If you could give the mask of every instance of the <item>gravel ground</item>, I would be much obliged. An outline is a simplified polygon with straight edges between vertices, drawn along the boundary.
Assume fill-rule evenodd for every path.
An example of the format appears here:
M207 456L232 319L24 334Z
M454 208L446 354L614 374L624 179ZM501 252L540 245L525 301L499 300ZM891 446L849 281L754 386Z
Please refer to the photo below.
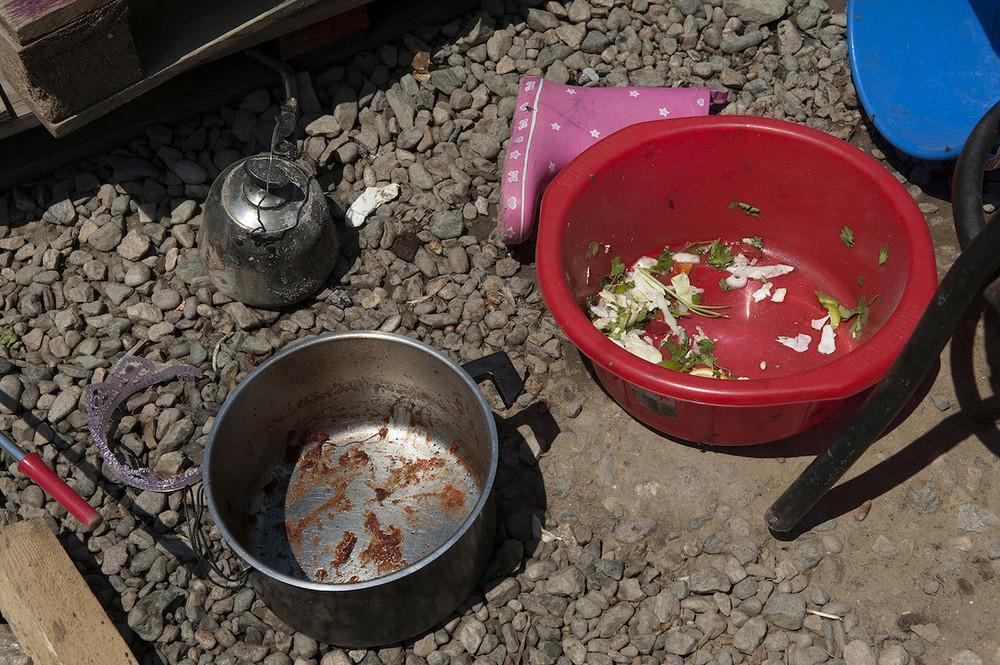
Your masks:
M493 232L498 191L497 158L507 137L520 75L533 74L580 84L589 66L605 85L706 85L730 90L730 102L719 112L786 118L847 138L861 121L846 55L845 16L822 0L656 0L548 2L541 7L485 0L481 13L445 25L426 27L325 71L300 74L303 160L318 174L336 208L344 210L364 187L395 182L404 190L398 201L383 206L356 234L341 228L344 248L332 285L303 306L282 313L252 310L213 291L196 254L201 204L216 173L236 159L258 151L270 136L279 91L263 89L183 125L149 128L144 137L0 196L0 290L4 303L0 389L19 402L0 406L0 425L25 447L35 449L104 514L105 523L91 534L81 534L62 509L9 468L0 474L0 523L39 517L50 523L143 663L389 664L504 663L759 665L901 665L948 661L953 665L980 665L1000 655L956 649L936 660L924 660L925 642L936 642L936 624L905 622L892 634L872 632L846 597L834 598L810 577L820 560L845 548L831 524L821 525L792 545L774 544L725 504L693 524L656 530L652 519L603 519L624 512L614 505L601 515L546 510L547 502L565 495L578 480L539 464L540 444L519 434L516 415L503 428L497 549L486 583L448 622L410 644L376 651L343 651L297 633L269 612L250 589L230 590L208 582L178 534L186 533L181 494L135 493L116 484L89 443L81 393L131 347L155 361L193 363L206 372L201 382L160 386L132 399L115 435L123 452L167 475L197 463L215 412L235 385L270 353L303 336L349 329L379 329L417 336L462 361L506 349L527 379L527 391L508 415L536 412L547 402L561 423L574 421L584 400L566 377L574 361L542 305L531 266L509 256ZM974 503L965 516L979 532L1000 526L997 515ZM429 81L415 80L408 63L422 49L433 54ZM907 169L911 188L929 184L935 175L921 164ZM35 414L53 425L34 432L14 412ZM916 491L913 501L932 508L934 493ZM572 449L569 432L555 439L554 448ZM993 540L988 557L1000 559L1000 541Z

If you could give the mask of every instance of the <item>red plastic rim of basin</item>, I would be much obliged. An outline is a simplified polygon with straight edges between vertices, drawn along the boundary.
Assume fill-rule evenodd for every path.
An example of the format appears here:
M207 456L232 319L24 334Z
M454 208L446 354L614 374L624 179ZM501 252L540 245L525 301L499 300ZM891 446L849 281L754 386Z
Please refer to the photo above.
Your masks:
M584 355L613 374L640 387L675 398L717 406L763 406L843 399L871 387L883 377L912 333L937 286L933 247L923 217L906 190L880 164L849 144L812 129L787 122L754 117L714 116L649 122L627 127L592 146L573 160L546 188L541 210L536 255L538 278L544 299L560 328ZM918 257L908 265L904 292L892 314L866 343L839 359L794 375L744 381L728 381L698 377L659 368L618 347L597 330L571 294L564 273L560 254L570 206L591 182L585 174L599 172L604 164L632 153L651 140L661 140L690 131L702 131L712 128L749 131L793 138L810 144L819 152L826 152L829 158L844 161L868 175L902 217L909 232L904 235L909 257Z

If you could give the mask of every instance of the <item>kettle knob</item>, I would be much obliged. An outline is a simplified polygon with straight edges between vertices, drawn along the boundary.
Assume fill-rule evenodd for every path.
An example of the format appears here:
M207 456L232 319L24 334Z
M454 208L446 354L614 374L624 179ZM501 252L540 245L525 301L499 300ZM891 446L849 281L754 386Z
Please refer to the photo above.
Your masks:
M250 204L256 208L263 209L271 209L280 207L295 197L290 174L285 165L284 159L270 155L259 155L248 159L244 163L243 168L246 179L243 185L243 195Z
M281 159L275 160L269 156L262 155L247 159L244 165L245 172L252 182L260 188L269 191L277 190L287 186L290 181L290 176L280 163Z

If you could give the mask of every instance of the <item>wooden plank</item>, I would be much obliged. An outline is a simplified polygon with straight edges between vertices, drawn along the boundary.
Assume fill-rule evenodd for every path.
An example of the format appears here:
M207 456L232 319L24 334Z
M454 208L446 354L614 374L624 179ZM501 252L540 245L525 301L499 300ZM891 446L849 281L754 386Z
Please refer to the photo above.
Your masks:
M347 37L367 30L370 26L368 11L365 5L311 25L293 32L282 35L277 39L278 45L278 51L281 58L287 60L335 43Z
M141 78L140 62L129 31L128 8L125 0L114 0L94 11L26 45L18 45L6 31L0 30L0 68L6 81L12 85L40 119L49 122L56 122L104 99Z
M0 22L17 43L25 44L59 28L69 22L109 2L109 0L0 0Z
M24 650L36 665L137 665L135 658L57 539L40 519L16 523L0 531L0 611L8 621Z
M55 121L40 117L43 124L56 137L63 136L100 116L201 63L233 53L370 2L372 0L224 0L206 3L201 0L177 0L167 3L155 0L145 5L135 1L130 6L135 15L132 22L134 34L146 77L134 84L71 116ZM233 25L234 17L244 21Z

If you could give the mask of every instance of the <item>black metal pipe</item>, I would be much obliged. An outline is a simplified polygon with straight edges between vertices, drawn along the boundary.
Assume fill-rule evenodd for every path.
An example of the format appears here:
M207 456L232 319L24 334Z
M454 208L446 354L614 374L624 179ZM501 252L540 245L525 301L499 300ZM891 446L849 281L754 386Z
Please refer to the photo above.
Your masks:
M981 163L977 159L958 160L953 177L953 212L956 232L961 250L965 248L984 226L985 218L982 207L983 169L985 162ZM975 144L977 150L984 149L988 152L995 146L1000 124L1000 103L991 109L979 124L972 131L966 145ZM985 301L1000 315L1000 274L994 274L992 280L993 284L985 288L983 294Z
M818 456L772 505L765 514L766 525L775 532L789 532L886 429L912 396L934 364L969 308L1000 266L1000 223L994 219L973 235L942 281L913 333L889 371L868 397L853 420L839 433L828 450ZM971 213L981 218L981 187L982 169L996 139L1000 118L1000 104L996 104L983 118L970 136L958 160L956 179L962 178L961 200L955 195L956 222L960 214L966 221Z
M259 50L251 48L246 50L244 54L280 74L282 81L286 100L297 100L298 94L298 89L296 76L294 70L286 63L278 59L266 54Z

